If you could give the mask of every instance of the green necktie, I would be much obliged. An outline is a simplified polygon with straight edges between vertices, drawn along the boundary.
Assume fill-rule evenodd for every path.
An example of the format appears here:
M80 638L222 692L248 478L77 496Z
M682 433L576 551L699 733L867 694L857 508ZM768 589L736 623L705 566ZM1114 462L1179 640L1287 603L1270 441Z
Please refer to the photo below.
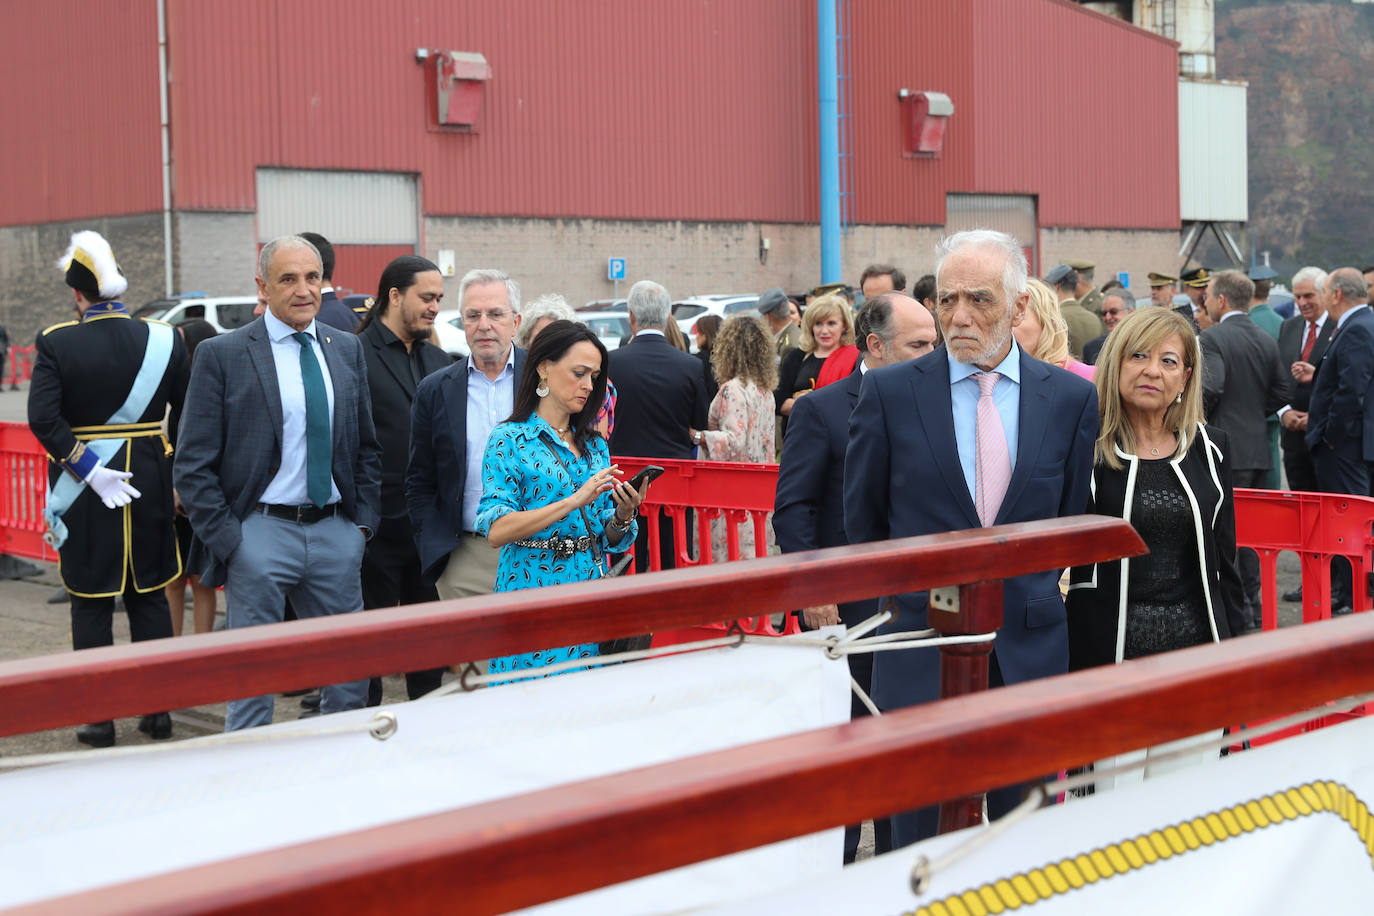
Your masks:
M331 442L327 395L323 375L311 344L311 336L303 332L296 332L292 335L300 345L300 367L304 388L306 411L307 489L309 501L319 508L326 505L331 494Z

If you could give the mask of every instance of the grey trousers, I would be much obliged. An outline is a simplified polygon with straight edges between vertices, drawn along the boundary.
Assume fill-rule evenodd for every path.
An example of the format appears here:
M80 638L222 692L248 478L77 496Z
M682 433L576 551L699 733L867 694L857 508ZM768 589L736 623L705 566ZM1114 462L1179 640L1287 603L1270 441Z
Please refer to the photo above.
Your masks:
M228 561L225 587L227 627L233 629L283 621L284 602L289 599L299 619L342 613L360 612L363 608L360 573L365 540L362 531L342 514L306 525L254 513L242 521L242 542ZM275 696L271 694L228 702L226 732L272 723ZM321 714L364 707L367 697L368 679L322 687Z

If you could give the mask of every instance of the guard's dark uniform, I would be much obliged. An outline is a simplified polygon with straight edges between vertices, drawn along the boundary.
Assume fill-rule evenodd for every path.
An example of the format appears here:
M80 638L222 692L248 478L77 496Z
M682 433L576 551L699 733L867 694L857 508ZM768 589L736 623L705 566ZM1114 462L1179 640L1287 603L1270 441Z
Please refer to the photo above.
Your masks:
M51 457L50 486L72 471L90 442L100 438L129 438L104 466L133 473L129 483L143 494L125 507L109 510L90 487L85 487L62 517L69 533L59 552L62 578L72 597L74 649L112 644L113 596L124 594L134 641L171 636L170 619L163 588L182 574L173 520L171 449L160 428L169 402L178 416L189 378L189 361L179 335L174 334L171 354L155 393L136 422L120 426L105 425L127 399L141 367L150 332L145 319L131 319L120 303L102 303L91 308L84 319L51 326L38 336L28 404L29 426Z

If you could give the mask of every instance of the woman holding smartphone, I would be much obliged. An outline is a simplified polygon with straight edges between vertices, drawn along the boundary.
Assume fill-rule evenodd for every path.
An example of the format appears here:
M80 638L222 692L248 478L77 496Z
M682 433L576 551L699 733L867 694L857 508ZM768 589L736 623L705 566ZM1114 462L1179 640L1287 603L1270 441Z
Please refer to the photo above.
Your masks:
M619 467L610 464L607 442L595 430L596 417L604 399L606 351L597 336L583 325L559 319L542 329L531 346L518 387L511 418L494 429L483 456L483 490L475 529L501 550L495 587L497 593L595 579L606 575L606 553L628 547L635 539L637 509L647 490L647 481L638 491L615 477ZM491 659L490 672L537 668L575 658L596 656L597 644L589 643Z

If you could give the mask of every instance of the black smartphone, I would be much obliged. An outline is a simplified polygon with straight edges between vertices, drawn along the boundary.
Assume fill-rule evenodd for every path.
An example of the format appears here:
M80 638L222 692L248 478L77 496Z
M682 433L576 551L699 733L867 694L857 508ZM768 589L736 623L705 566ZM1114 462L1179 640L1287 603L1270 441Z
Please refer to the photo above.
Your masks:
M665 469L659 466L650 465L645 467L626 482L637 491L645 481L651 482L663 474Z

